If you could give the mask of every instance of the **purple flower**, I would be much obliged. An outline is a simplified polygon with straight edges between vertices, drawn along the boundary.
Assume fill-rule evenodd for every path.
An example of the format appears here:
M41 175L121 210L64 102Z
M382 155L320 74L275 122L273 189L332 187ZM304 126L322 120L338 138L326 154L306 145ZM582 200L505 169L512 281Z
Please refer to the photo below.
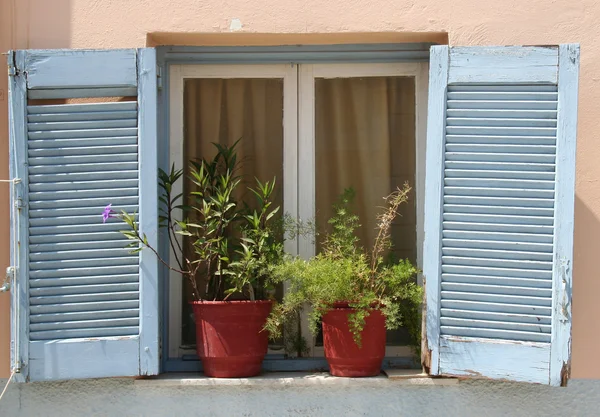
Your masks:
M103 212L102 215L103 219L103 223L107 223L105 222L110 218L115 217L111 214L115 212L111 209L112 204L110 204L105 207Z

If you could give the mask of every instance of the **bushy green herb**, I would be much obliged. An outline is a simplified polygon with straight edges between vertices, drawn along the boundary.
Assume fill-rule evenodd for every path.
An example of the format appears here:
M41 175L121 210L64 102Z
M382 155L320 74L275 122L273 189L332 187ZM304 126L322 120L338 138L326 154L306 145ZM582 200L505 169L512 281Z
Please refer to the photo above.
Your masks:
M320 320L335 302L346 301L356 311L349 315L349 326L357 344L361 345L361 334L367 317L376 308L386 316L386 328L395 330L405 321L408 325L414 346L418 347L420 327L414 324L420 321L420 305L423 291L416 283L417 269L407 260L396 262L386 261L386 254L392 246L390 231L393 220L397 216L400 205L407 201L410 187L406 184L386 197L386 204L378 218L378 233L372 248L368 251L360 247L356 231L360 226L358 217L353 212L351 207L355 192L350 189L344 191L334 209L334 214L329 221L333 230L323 238L321 253L307 260L288 256L280 263L271 267L271 275L274 282L288 282L288 289L281 304L276 306L266 325L272 336L277 337L284 322L299 313L307 303L312 307L308 314L310 331L316 334Z

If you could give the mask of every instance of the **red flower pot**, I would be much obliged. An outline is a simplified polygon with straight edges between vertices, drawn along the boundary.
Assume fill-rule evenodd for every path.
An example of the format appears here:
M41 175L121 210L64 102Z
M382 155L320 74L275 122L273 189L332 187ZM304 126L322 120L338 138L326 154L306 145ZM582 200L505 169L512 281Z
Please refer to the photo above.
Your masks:
M192 302L196 325L197 352L202 362L204 374L211 377L228 378L250 377L260 374L262 362L267 352L268 344L268 333L262 329L272 308L272 301L263 301L200 301Z
M348 315L355 311L346 304L336 303L334 307L322 317L322 322L325 356L328 362L331 375L345 377L362 377L375 376L380 373L383 360L385 356L386 337L385 316L378 310L372 310L367 318L361 336L362 343L360 348L355 342L348 325Z

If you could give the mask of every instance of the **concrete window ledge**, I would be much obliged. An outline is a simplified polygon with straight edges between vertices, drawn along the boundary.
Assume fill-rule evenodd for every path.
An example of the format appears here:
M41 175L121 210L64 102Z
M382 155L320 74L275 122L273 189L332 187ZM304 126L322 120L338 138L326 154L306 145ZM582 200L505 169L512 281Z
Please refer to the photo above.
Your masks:
M384 374L375 377L363 378L345 378L333 377L327 373L281 372L265 373L259 376L250 378L214 378L206 377L200 374L172 373L151 377L136 379L135 386L259 386L263 387L268 386L276 387L287 386L311 386L320 385L353 386L404 385L445 386L458 384L458 379L446 378L434 378L422 373L418 370L386 370Z

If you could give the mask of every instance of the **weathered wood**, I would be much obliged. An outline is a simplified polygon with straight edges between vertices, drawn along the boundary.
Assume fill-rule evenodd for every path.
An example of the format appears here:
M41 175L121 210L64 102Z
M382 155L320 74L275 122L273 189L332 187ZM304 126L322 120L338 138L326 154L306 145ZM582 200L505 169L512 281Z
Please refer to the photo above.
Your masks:
M25 52L25 65L23 69L27 72L27 89L33 89L92 88L96 89L104 87L137 87L136 52L133 48L123 50L30 50Z
M533 343L500 341L492 343L488 340L452 337L441 337L440 344L440 373L454 376L498 379L549 384L548 372L550 353L550 344L544 343Z
M139 81L138 108L140 179L139 192L140 204L139 223L140 231L146 236L148 244L154 248L158 248L158 166L157 83L157 67L155 50L150 48L138 49L138 77ZM155 375L159 373L160 355L160 340L159 323L160 319L159 304L159 292L158 261L155 255L148 248L140 252L140 324L139 371L140 375Z
M533 47L499 46L497 47L456 47L450 48L450 58L448 78L448 84L465 83L486 83L505 84L509 83L528 84L556 84L558 80L558 47Z
M559 53L559 106L557 140L557 176L555 216L558 220L555 229L555 252L553 273L554 277L553 318L552 344L550 366L550 377L552 385L566 385L570 372L571 338L571 307L573 252L575 177L579 65L580 56L579 45L569 44L560 46Z
M439 375L439 315L440 293L441 258L442 219L443 171L443 154L445 134L446 104L446 88L448 81L448 68L449 48L445 46L432 46L431 51L430 63L428 112L426 162L425 209L425 235L423 249L424 256L423 263L423 275L426 285L426 345L429 352L423 353L428 357L429 371L431 375Z

